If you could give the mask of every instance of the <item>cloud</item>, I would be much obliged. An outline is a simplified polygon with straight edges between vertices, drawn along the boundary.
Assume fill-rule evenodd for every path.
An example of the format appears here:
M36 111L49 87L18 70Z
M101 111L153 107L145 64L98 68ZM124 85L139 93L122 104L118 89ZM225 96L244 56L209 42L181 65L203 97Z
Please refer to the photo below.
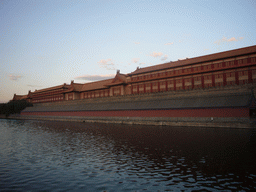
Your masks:
M115 69L115 65L112 60L113 59L107 59L105 60L103 59L99 61L98 64L101 65L99 66L108 70L115 70L116 68Z
M172 42L168 43L164 44L166 45L172 45L174 43Z
M183 60L185 60L189 58L187 57L185 58L179 58L178 61Z
M168 57L168 55L163 55L165 56L161 58L162 61L166 60Z
M226 40L229 42L232 41L236 41L238 40L234 37L231 38Z
M108 64L110 61L110 64L114 64L113 63L112 59L107 59L105 60L103 59L101 60L97 63L102 64Z
M164 54L160 52L158 53L154 52L152 52L154 53L150 54L150 56L155 57L160 57Z
M228 42L239 41L245 38L243 37L239 37L238 39L234 37L229 38L229 39L225 37L223 37L223 38L214 42L216 44L220 45L221 43Z
M76 77L75 78L75 79L80 80L92 81L96 81L108 79L114 78L116 76L113 74L110 74L106 75L84 75Z
M140 44L140 42L133 42L136 44Z
M41 87L43 86L33 85L28 84L27 86L30 87L34 87L32 88L37 87Z
M23 77L24 76L19 75L15 75L11 74L9 76L10 80L16 81Z
M134 63L139 63L137 62L141 59L139 58L133 58L132 61Z

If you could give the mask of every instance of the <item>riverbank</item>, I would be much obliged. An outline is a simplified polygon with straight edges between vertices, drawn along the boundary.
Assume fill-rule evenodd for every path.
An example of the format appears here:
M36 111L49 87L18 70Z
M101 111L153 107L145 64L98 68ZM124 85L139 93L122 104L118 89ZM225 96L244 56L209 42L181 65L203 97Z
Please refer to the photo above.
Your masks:
M147 125L175 126L186 127L204 127L235 128L256 128L256 118L224 118L210 117L198 118L170 117L167 118L163 117L105 117L95 117L73 116L29 116L16 114L12 114L7 118L4 116L0 116L0 118L5 119L12 119L33 120L56 121L71 121L78 122L101 123L105 123L124 124Z
M238 128L252 128L256 127L256 119L251 117L252 113L256 106L254 85L246 85L242 86L234 86L218 88L210 88L206 90L193 90L169 92L155 93L138 95L120 96L102 98L98 98L82 100L75 100L47 103L43 103L33 104L33 107L28 107L19 114L11 115L7 118L12 119L29 119L38 120L61 121L71 121L97 123L139 124L140 125L162 125L175 126L198 127L215 127Z

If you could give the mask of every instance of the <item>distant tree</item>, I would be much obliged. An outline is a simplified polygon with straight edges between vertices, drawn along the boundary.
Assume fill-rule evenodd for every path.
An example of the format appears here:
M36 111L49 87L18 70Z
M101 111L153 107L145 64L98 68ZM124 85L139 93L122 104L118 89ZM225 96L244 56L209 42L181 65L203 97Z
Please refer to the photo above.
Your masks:
M6 114L6 104L2 103L0 105L0 114Z
M8 103L4 104L0 104L0 114L5 114L7 118L10 114L15 114L19 113L27 107L32 106L33 105L25 100L18 100L16 101L9 101Z

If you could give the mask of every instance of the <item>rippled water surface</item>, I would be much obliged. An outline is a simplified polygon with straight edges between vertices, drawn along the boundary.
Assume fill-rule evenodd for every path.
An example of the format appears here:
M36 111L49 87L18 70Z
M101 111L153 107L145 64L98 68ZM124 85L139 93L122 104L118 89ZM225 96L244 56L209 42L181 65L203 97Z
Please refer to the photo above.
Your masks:
M101 124L96 124L69 122L54 122L11 120L0 120L0 191L132 191L224 191L243 191L256 190L256 130L250 129L196 128L160 126Z

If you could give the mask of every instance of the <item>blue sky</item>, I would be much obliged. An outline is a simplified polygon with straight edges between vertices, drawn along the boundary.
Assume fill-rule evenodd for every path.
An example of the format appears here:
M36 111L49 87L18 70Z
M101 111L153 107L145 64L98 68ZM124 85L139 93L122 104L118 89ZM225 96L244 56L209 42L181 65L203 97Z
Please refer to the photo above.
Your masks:
M138 67L145 67L189 57L190 58L229 50L256 45L256 0L192 0L188 1L180 0L134 0L103 0L99 1L95 0L53 0L49 1L43 0L0 0L0 102L7 102L12 98L14 93L22 95L35 90L67 83L74 79L76 83L81 83L113 77L118 69L123 73L130 73Z

